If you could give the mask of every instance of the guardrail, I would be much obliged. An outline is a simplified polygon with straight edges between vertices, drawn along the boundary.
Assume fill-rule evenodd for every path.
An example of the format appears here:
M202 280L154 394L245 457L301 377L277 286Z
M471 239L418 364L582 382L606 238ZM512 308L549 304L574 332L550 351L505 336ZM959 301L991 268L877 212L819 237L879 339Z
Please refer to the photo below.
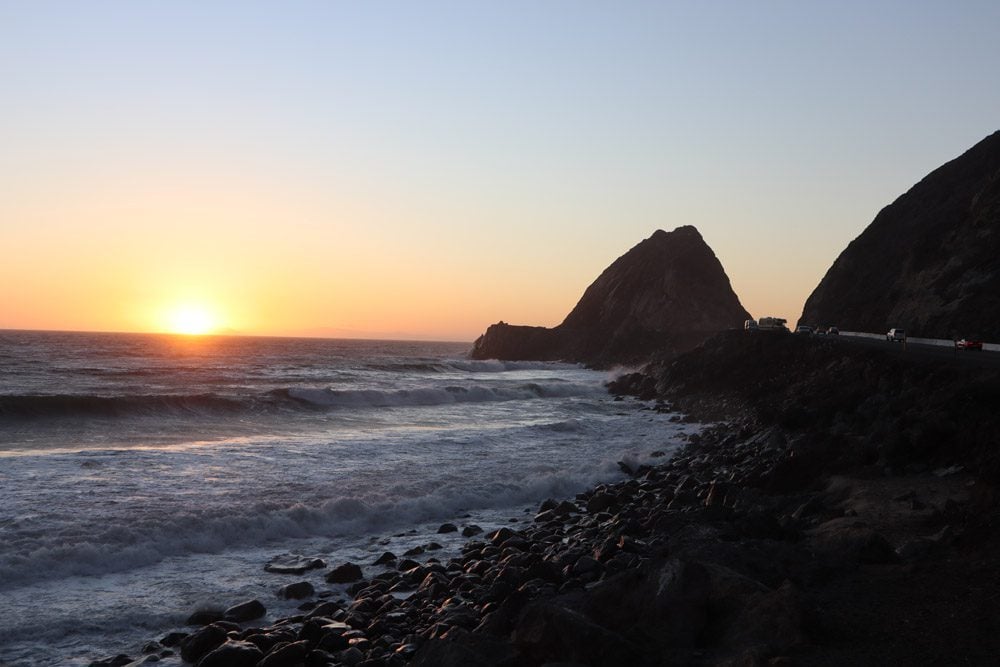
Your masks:
M915 337L907 337L907 341L913 343L953 348L955 347L955 341L947 339L935 339ZM881 332L880 334L865 332L841 331L841 335L863 338L885 340L886 334ZM1000 343L983 343L983 351L1000 351Z

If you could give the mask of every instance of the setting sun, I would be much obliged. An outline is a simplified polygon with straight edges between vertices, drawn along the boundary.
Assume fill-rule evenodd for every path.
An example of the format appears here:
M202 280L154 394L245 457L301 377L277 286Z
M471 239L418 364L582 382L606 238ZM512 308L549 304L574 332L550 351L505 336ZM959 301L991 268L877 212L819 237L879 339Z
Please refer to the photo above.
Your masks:
M199 305L185 304L176 307L169 312L167 318L167 329L172 333L190 335L200 335L210 333L218 327L217 317L207 307Z

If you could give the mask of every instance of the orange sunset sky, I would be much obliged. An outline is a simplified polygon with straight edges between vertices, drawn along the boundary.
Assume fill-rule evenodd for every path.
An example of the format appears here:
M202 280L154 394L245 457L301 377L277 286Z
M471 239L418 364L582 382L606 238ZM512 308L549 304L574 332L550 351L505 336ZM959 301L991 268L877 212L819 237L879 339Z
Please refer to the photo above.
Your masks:
M123 331L215 331L260 334L472 340L492 322L556 325L605 266L656 229L695 224L719 257L744 305L754 314L798 318L803 302L840 251L891 201L927 173L997 128L1000 5L991 2L947 3L624 3L241 3L23 2L0 5L0 328Z

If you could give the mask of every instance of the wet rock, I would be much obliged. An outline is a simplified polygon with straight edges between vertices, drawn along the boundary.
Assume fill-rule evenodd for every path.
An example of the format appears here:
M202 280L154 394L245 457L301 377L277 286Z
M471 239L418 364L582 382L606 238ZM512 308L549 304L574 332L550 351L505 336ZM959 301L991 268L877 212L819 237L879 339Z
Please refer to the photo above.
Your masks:
M260 660L264 657L259 648L250 642L229 640L203 656L198 663L196 667L255 667Z
M362 651L355 647L350 647L336 654L338 660L349 667L353 667L358 664L364 659L364 655Z
M396 555L391 552L386 551L374 562L374 565L384 565L395 562L397 559Z
M458 531L458 527L454 524L450 523L444 523L438 528L437 533L440 534L444 534L456 532Z
M212 607L196 610L186 619L185 624L191 626L204 626L223 619L224 615L224 609Z
M316 592L314 587L309 581L302 581L283 586L279 591L279 596L285 599L303 599L311 596Z
M300 575L312 569L320 569L326 567L326 563L323 559L316 557L304 556L293 554L282 554L271 559L264 567L265 571L281 574L296 574Z
M188 635L188 633L182 632L170 632L158 641L162 646L171 647L176 646L182 642Z
M462 537L471 537L479 534L483 532L483 529L479 526L475 524L471 524L466 526L462 529Z
M266 613L266 607L258 600L254 599L233 606L225 610L224 615L224 620L239 623L248 621L263 617Z
M147 654L156 653L162 650L163 646L158 642L154 641L150 641L145 644L142 648L142 653Z
M587 511L591 514L595 514L607 510L616 504L616 499L611 495L607 493L596 493L587 501Z
M421 546L416 546L403 553L404 557L407 557L424 554L426 550Z
M573 503L568 501L562 501L553 509L557 514L561 515L565 515L579 512L579 508Z
M181 657L185 662L195 663L205 655L225 642L227 638L227 630L215 624L206 626L186 637L180 644Z
M330 571L326 576L326 581L329 583L344 584L359 581L364 577L360 566L353 563L345 563Z
M306 641L299 641L286 644L271 651L258 663L257 667L295 667L305 660L311 649L310 643Z
M110 658L89 663L89 667L122 667L134 661L131 658L123 653Z

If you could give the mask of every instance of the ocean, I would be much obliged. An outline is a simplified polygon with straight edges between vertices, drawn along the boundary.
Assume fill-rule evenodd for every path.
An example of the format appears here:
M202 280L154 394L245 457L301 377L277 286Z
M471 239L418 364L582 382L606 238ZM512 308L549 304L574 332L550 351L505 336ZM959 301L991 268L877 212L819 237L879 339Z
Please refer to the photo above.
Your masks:
M260 598L272 619L293 614L299 602L279 600L274 591L282 585L308 579L320 590L341 596L344 591L323 582L323 569L295 577L264 572L266 562L287 553L321 557L331 566L350 561L369 566L381 553L437 542L442 549L425 554L445 560L466 540L456 533L437 535L441 522L488 529L530 521L542 499L570 497L596 484L624 478L617 462L648 463L653 452L671 453L698 426L675 422L638 401L615 401L603 387L613 374L560 363L469 361L469 344L312 339L0 331L0 665L81 665L122 652L137 657L144 643L183 628L185 618L196 609Z

